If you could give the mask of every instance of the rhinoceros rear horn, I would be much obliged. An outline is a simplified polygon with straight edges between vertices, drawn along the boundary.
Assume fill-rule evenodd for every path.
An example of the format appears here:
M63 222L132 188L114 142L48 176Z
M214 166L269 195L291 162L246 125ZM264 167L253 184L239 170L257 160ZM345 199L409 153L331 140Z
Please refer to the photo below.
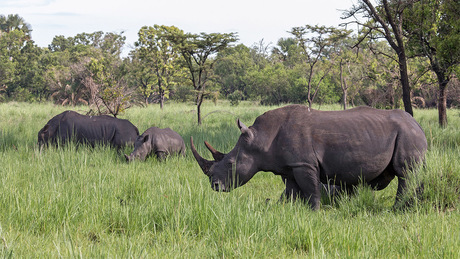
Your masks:
M213 161L210 161L203 158L197 152L193 143L193 137L190 138L191 145L191 149L194 156L201 168L203 172L207 175L208 175L211 167L214 163Z
M208 149L212 154L212 155L215 160L215 161L219 161L222 160L225 155L225 154L222 153L213 148L207 141L204 141L205 144Z

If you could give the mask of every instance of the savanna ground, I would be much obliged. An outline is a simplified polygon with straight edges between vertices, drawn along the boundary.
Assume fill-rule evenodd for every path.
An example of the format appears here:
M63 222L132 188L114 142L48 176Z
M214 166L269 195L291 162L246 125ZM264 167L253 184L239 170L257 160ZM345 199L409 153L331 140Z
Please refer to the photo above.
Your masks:
M392 210L397 183L396 179L383 191L374 192L365 187L359 187L356 196L342 198L332 203L324 196L321 210L314 212L302 203L281 203L277 201L284 188L281 179L268 172L260 172L247 184L229 193L212 192L208 179L201 171L190 152L189 138L193 136L198 150L204 157L211 158L202 141L207 140L220 151L227 152L232 149L239 135L235 120L238 116L248 127L263 112L274 108L243 103L234 108L225 103L203 105L204 126L197 127L195 106L175 103L167 105L162 112L157 105L129 109L122 117L130 120L142 132L152 126L171 128L183 136L187 146L186 158L171 157L164 163L151 158L144 162L126 163L123 157L114 150L102 147L91 148L70 146L56 149L52 148L40 152L36 145L38 132L49 119L66 108L49 104L4 103L0 105L0 252L3 257L31 258L66 257L125 257L196 258L200 257L279 258L309 257L315 258L460 258L460 110L448 110L449 126L443 129L437 127L437 110L415 110L415 117L425 130L429 146L425 167L420 170L417 180L425 182L425 191L420 199L412 200L413 206L404 210ZM73 110L85 113L88 107L77 107ZM324 106L319 109L340 109L339 106Z

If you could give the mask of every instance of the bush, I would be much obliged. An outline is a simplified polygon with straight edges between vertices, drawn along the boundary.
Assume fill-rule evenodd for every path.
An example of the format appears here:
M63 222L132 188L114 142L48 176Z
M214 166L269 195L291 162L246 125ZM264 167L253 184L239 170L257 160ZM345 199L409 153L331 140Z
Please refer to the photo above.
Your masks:
M243 93L239 90L237 90L227 96L228 100L229 100L231 105L234 106L238 106L240 101L243 99Z

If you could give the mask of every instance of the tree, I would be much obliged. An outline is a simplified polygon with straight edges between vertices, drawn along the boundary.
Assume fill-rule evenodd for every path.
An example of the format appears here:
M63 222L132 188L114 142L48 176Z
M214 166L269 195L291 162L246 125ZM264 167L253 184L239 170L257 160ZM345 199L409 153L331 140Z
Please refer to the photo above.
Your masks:
M189 79L196 93L196 98L195 100L197 107L198 124L201 125L202 121L201 114L201 106L205 97L208 93L206 91L206 87L212 71L215 60L212 57L229 46L233 42L238 41L235 33L208 33L193 34L189 33L185 34L181 31L169 32L168 39L174 44L173 48L180 52L183 59L183 63L189 72Z
M393 55L383 55L380 53L391 53L391 47L383 41L381 41L373 44L372 48L362 48L363 51L366 58L362 59L362 65L364 68L363 88L361 91L361 95L364 102L367 105L379 108L389 108L394 109L400 107L399 102L402 96L399 78L400 78L399 65L395 54Z
M220 86L221 94L227 97L231 95L234 98L248 98L248 93L246 88L247 84L247 76L249 72L255 69L255 63L251 56L251 50L243 44L240 44L234 47L228 48L218 53L215 65L214 66L214 72L216 76L216 80ZM232 95L235 91L236 93Z
M122 34L108 33L104 33L99 31L92 33L81 33L73 37L56 36L48 47L49 52L46 56L48 65L45 78L52 92L51 97L57 103L64 105L74 105L81 103L95 105L99 113L109 113L116 115L121 112L128 106L121 101L127 96L120 97L120 94L126 95L123 77L125 74L123 63L120 57L121 50L124 44L125 38ZM106 110L102 109L107 105Z
M25 22L23 18L17 15L9 15L6 17L0 14L0 86L8 97L23 101L27 101L33 99L33 95L40 96L44 94L43 69L41 66L40 58L42 53L42 49L36 46L31 39L31 30L30 25Z
M345 110L347 109L348 101L348 91L350 86L349 81L350 81L348 76L351 76L352 72L351 71L351 65L353 61L353 57L346 55L350 53L346 53L340 58L339 62L340 74L340 85L343 93L342 97L343 109Z
M353 21L363 27L362 34L360 41L366 38L375 39L385 38L391 47L396 53L398 57L399 70L403 96L403 100L405 111L412 115L413 113L411 102L411 89L408 74L407 57L404 37L403 26L404 11L413 4L415 0L407 0L409 1L399 0L392 1L384 0L379 0L376 8L369 0L359 0L357 5L353 5L353 7L345 13L345 19L355 17L357 21ZM368 19L366 22L360 22L357 16L361 14Z
M404 28L408 35L408 48L416 55L428 58L430 64L430 68L435 74L437 78L439 91L438 102L439 125L443 127L447 125L447 101L446 88L454 72L454 68L460 64L460 3L456 0L425 0L423 1L418 1L407 10L404 21Z
M286 67L291 68L295 67L297 65L302 63L302 51L301 47L297 43L296 38L282 38L278 40L277 46L272 49L272 58L283 63Z
M15 30L19 30L23 32L23 40L27 41L32 39L31 38L31 34L32 30L30 24L26 23L24 19L17 14L13 15L11 14L6 17L4 15L0 15L0 37L2 33L7 33L11 32Z
M90 98L90 92L84 83L86 82L86 78L89 76L86 67L90 60L90 58L83 58L78 62L54 64L49 66L45 75L46 81L49 86L49 89L51 93L51 99L57 104L74 106L78 104L83 104L88 105ZM65 53L59 53L61 57L65 55Z
M333 67L334 56L334 52L338 42L346 37L350 34L350 31L337 29L333 27L317 26L306 25L302 27L295 27L289 32L294 36L297 41L297 43L302 50L303 59L307 66L306 78L307 80L306 86L307 90L307 101L310 108L311 108L322 82ZM318 68L320 62L328 63L325 68L319 69ZM314 82L315 76L320 78Z
M110 113L115 117L131 106L130 99L130 91L122 78L117 78L117 74L114 70L115 68L105 59L98 60L96 59L92 59L87 65L87 68L91 76L86 78L85 85L90 89L93 103L98 110L98 114Z
M21 48L24 46L21 39L23 35L23 32L17 31L6 33L2 32L0 36L0 86L5 92L8 97L15 89L11 86L15 81L15 69L17 65L17 61L16 57L19 56Z
M139 38L135 45L137 48L137 56L140 61L141 77L140 79L144 89L145 89L144 93L149 96L154 92L150 85L156 84L160 99L160 107L163 109L165 98L168 98L170 88L174 83L174 78L180 74L181 70L178 66L178 62L180 57L176 49L172 48L172 43L168 40L167 35L181 33L181 30L173 26L155 25L152 27L143 26L138 33Z

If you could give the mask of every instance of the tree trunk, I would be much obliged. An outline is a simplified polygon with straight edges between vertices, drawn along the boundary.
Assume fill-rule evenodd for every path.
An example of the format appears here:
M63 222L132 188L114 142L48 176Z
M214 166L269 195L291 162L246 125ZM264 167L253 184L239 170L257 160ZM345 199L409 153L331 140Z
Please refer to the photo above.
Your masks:
M347 108L347 91L348 87L346 81L346 80L343 74L343 64L341 59L340 66L340 76L341 86L343 93L343 107L345 111Z
M446 70L442 68L436 60L431 57L430 58L431 66L432 70L436 74L439 86L439 93L437 106L438 110L438 118L440 127L446 127L448 123L447 118L447 99L446 90L448 83L450 79Z
M160 109L163 110L164 104L164 93L161 93L160 98Z
M311 107L312 109L312 105L311 90L311 79L309 79L309 82L307 88L307 101L310 109Z
M409 80L408 75L407 60L404 51L400 51L402 52L398 53L400 72L400 78L402 87L404 108L406 112L413 116L413 111L411 103L411 96Z
M163 110L164 100L164 95L165 91L164 91L160 77L158 77L158 86L160 98L160 109Z
M437 71L436 74L438 78L439 89L439 93L438 104L437 103L438 108L439 124L442 127L446 127L448 123L447 118L447 99L446 90L449 80L450 79L445 77L443 72L441 71Z
M201 106L203 101L204 95L202 93L198 92L197 95L198 95L197 98L197 103L196 101L197 109L197 113L198 125L201 125L202 124L201 111Z
M446 93L446 85L440 86L439 92L438 109L439 121L439 125L442 127L446 127L448 123L447 118L447 112L446 114L447 106L447 97L445 91Z

